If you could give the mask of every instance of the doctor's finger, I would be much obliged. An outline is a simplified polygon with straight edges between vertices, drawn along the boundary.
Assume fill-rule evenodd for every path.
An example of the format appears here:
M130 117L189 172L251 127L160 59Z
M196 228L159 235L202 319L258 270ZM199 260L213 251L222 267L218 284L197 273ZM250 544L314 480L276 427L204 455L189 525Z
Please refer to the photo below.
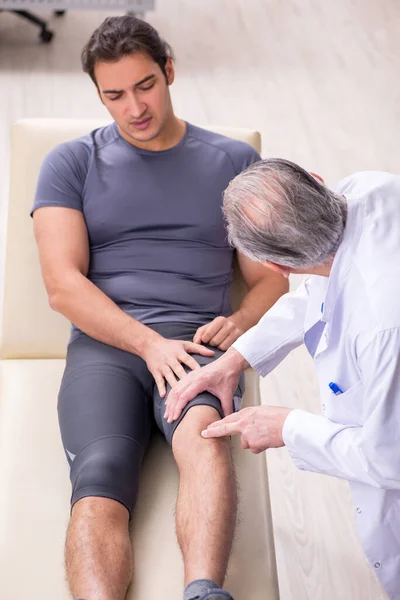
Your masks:
M168 419L169 414L174 411L175 406L179 399L179 391L177 394L176 389L176 387L181 387L181 383L180 383L176 386L174 386L174 388L170 390L166 399L165 405L165 409L164 418Z
M191 387L194 385L188 382L189 375L180 381L178 385L169 393L166 402L166 408L175 407L179 400L180 400L186 397L190 392Z
M177 405L180 401L185 407L189 400L184 400L187 395L187 391L191 385L186 383L187 376L186 376L173 386L171 386L172 389L170 390L166 399L165 406L164 418L169 420L169 417L173 415Z
M198 394L197 390L199 386L195 384L190 384L185 387L183 391L177 394L172 394L168 399L166 411L165 415L169 423L171 423L177 419L178 419L182 411L189 402Z
M168 410L167 422L170 424L178 419L186 405L188 404L189 400L184 400L180 399L175 405L176 406L170 406Z
M242 435L240 440L240 444L241 448L247 450L245 449L250 449L250 447L244 435Z
M202 431L201 435L206 438L217 438L222 437L239 434L241 433L241 429L240 422L236 422L232 423L222 424L222 420L218 426Z
M231 423L237 422L241 418L240 413L235 413L228 416L221 420L218 420L208 425L207 429L209 429L226 424Z

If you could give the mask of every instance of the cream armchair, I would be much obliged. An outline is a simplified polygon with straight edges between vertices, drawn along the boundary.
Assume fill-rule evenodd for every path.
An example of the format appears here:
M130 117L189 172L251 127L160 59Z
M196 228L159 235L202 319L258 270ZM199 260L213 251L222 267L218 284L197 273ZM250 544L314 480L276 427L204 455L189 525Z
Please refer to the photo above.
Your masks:
M29 215L40 165L46 153L58 143L79 136L105 123L92 120L23 120L12 127L11 170L11 189L9 207L0 364L0 596L4 600L66 600L70 598L63 570L63 546L69 515L70 488L67 465L59 436L56 405L69 332L69 322L49 308L41 274ZM177 470L168 447L162 438L156 436L144 464L140 495L133 519L133 543L136 548L136 576L128 596L129 600L154 600L161 597L176 600L182 597L182 562L174 531L174 508L178 479ZM235 439L234 454L240 488L241 516L226 584L237 600L278 600L277 580L265 457L241 451ZM253 372L247 372L245 402L248 406L260 403L258 379ZM221 133L244 140L259 149L260 137L257 133L234 129L218 129ZM242 292L240 280L236 277L236 303Z

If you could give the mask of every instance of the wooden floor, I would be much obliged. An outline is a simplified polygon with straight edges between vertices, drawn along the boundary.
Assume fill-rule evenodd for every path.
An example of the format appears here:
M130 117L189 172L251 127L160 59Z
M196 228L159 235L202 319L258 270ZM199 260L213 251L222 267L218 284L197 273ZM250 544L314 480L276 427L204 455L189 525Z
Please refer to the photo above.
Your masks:
M399 171L400 103L399 55L400 51L400 4L394 0L157 0L157 10L147 16L176 50L177 79L172 90L177 115L197 124L216 124L257 128L263 135L263 154L287 157L322 175L332 184L339 178L357 170L370 169ZM344 482L295 470L284 448L268 454L280 584L282 600L381 600L385 597L365 560L357 539L348 485ZM80 72L79 53L84 43L106 14L94 12L75 12L50 22L57 35L50 46L39 45L36 28L12 14L0 12L0 177L1 265L4 253L5 198L7 187L8 159L8 133L10 122L23 117L68 117L107 116L89 79ZM304 407L318 412L318 389L310 360L301 347L262 383L264 402Z

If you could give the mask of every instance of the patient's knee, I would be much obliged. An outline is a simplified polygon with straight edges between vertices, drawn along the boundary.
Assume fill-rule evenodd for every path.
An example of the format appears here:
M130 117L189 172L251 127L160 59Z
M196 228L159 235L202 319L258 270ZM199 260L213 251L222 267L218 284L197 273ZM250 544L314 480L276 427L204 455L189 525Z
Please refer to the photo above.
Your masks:
M190 457L198 459L202 455L206 456L208 460L212 460L213 456L225 455L229 444L229 439L206 439L201 436L201 432L211 423L221 419L220 415L215 408L209 406L197 405L189 409L185 416L179 424L174 434L172 441L172 447L175 458L178 463L189 462Z
M72 519L78 519L87 518L95 520L110 521L126 521L128 514L127 508L119 502L110 498L89 496L90 497L84 497L77 501L75 503L72 510Z

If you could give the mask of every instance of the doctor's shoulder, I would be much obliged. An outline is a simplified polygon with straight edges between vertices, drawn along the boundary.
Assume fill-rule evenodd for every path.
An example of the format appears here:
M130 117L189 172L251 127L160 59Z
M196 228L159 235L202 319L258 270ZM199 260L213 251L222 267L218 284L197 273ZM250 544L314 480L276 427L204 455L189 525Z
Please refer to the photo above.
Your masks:
M400 193L400 175L382 171L360 171L341 179L333 188L335 193L344 195L348 194L357 197L364 197L369 195L378 194L385 192L392 194L394 191Z

